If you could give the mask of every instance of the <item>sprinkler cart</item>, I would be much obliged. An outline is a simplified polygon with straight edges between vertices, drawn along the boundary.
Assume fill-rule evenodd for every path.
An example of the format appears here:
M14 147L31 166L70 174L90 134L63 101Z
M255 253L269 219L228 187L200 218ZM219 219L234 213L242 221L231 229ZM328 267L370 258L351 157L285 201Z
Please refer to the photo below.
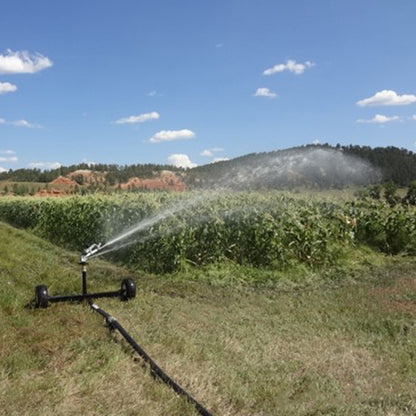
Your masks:
M87 288L87 269L88 259L97 255L104 247L100 244L93 244L82 253L79 263L82 267L82 294L76 294L50 296L45 285L35 286L35 301L34 303L36 308L47 308L49 303L66 302L64 301L75 302L87 300L90 308L104 318L107 326L111 331L118 331L122 336L149 366L152 375L160 380L170 387L174 392L183 397L192 405L201 416L214 416L206 409L190 394L165 373L137 342L130 335L119 322L117 319L99 307L99 306L92 301L97 298L105 298L118 297L122 300L126 301L136 297L136 287L133 279L129 278L122 279L120 290L110 292L88 293Z
M81 254L79 263L82 267L82 294L76 294L50 296L48 293L48 288L44 285L35 286L35 308L47 308L50 303L64 302L66 301L73 302L103 298L118 297L122 300L127 300L136 297L136 288L134 280L130 278L126 278L122 280L121 287L119 290L107 292L88 293L87 286L87 269L88 259L99 252L101 248L101 244L93 244Z

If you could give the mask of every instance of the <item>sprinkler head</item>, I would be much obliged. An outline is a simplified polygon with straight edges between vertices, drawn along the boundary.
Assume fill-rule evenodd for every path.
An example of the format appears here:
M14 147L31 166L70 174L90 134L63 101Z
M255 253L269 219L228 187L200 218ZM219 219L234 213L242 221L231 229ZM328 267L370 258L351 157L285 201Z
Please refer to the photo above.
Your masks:
M102 244L100 243L98 244L94 244L84 250L80 258L80 263L82 264L86 264L88 260L88 258L97 253L101 248Z

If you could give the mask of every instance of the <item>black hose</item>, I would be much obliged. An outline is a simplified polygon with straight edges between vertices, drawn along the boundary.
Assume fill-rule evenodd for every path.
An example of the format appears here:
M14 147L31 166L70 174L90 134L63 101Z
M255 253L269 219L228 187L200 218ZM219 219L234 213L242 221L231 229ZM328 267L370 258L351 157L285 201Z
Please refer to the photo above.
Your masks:
M200 415L205 416L214 416L198 402L188 393L164 372L154 361L137 343L115 318L100 308L94 303L90 302L91 308L99 314L104 317L109 328L114 330L118 330L125 339L132 347L143 359L143 360L149 364L152 374L160 379L174 390L178 394L186 398L186 400L196 408Z

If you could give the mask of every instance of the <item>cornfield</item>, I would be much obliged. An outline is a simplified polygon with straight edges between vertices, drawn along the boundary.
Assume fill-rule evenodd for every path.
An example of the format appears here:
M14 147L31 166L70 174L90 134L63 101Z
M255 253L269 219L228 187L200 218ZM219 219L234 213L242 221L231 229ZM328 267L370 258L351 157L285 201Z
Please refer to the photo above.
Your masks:
M113 259L154 272L172 272L186 265L202 265L225 260L257 267L270 267L283 269L297 263L303 263L313 268L336 263L348 246L363 244L388 254L416 254L416 210L410 207L398 206L392 208L385 203L360 201L340 204L336 203L297 199L275 192L241 192L231 194L189 194L150 193L107 196L79 196L57 199L53 198L9 197L0 199L0 219L19 227L31 229L37 234L57 244L79 251L93 243L105 242L123 231L148 218L159 214L161 218L127 240L120 240L120 246L129 245L109 254Z

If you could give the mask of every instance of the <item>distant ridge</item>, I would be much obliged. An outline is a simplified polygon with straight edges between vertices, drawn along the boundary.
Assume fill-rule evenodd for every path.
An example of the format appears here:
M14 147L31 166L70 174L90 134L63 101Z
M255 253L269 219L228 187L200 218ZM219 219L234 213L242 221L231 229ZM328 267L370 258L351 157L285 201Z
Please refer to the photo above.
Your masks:
M152 179L159 176L164 171L168 170L177 174L190 189L223 184L228 181L237 179L237 188L251 187L280 188L289 188L295 186L306 186L326 188L346 186L356 184L392 182L399 186L407 186L411 181L416 180L416 154L409 150L392 146L372 148L368 146L349 145L348 146L321 144L302 146L268 152L247 154L230 160L203 165L190 169L185 169L168 165L146 164L125 165L105 164L81 164L45 171L37 169L18 169L0 173L0 180L18 182L32 182L49 183L61 177L65 177L77 180L73 172L87 171L96 172L95 176L100 177L100 182L112 187L128 182L131 178ZM253 182L245 181L244 177L255 172L259 172L267 167L272 168L267 176L258 175ZM316 160L308 165L303 159L302 154L312 160L323 155L322 151L330 152L323 163ZM347 175L341 175L337 165L345 164L344 169L351 168ZM355 171L359 166L360 162L366 164L367 169L360 165L359 175ZM347 159L337 159L343 154Z

